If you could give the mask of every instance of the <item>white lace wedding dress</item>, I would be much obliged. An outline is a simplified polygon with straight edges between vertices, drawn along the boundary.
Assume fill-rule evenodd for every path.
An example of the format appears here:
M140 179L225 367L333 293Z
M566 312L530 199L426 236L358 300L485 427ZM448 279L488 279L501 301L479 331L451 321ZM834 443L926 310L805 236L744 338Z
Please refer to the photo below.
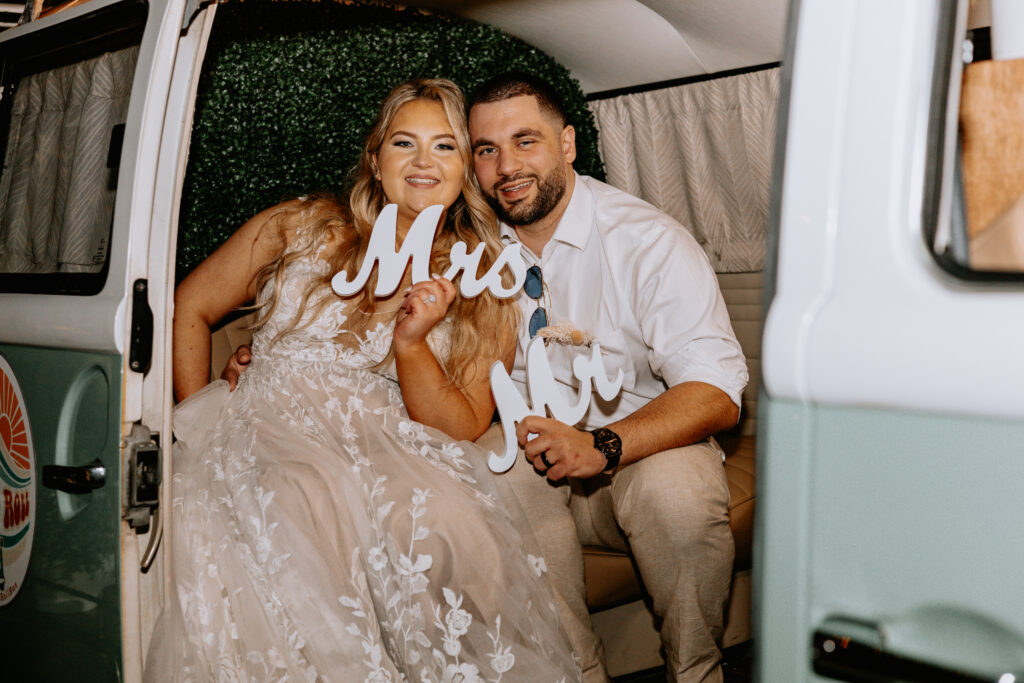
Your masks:
M175 413L172 561L176 591L154 633L146 668L146 680L429 681L577 681L579 669L561 629L525 517L499 478L487 469L485 452L408 418L395 377L372 369L389 351L394 312L379 314L359 337L343 333L350 311L336 299L307 325L268 348L268 341L292 318L306 281L320 268L314 261L297 261L287 268L282 300L268 325L254 335L252 363L232 393L223 381L214 382L179 405Z

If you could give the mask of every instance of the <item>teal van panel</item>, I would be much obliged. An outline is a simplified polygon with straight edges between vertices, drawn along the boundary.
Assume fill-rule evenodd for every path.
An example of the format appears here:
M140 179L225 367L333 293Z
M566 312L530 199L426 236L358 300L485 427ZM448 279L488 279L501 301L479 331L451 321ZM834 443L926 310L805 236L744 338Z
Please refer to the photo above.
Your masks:
M813 410L808 404L768 399L763 392L759 399L758 468L758 494L754 542L754 641L761 682L807 680L810 643L806 622L807 604L806 594L808 557L808 539L809 457L813 432Z
M109 681L121 679L121 626L119 542L121 508L120 473L121 356L0 344L0 353L12 367L23 395L35 452L35 528L28 568L21 589L10 603L0 609L0 632L4 646L4 680L54 680ZM44 465L83 465L98 458L106 469L104 486L86 494L67 494L42 486Z
M811 633L827 619L836 617L878 625L888 636L885 648L904 656L954 668L983 671L996 664L985 648L998 632L1007 642L1024 643L1024 584L1018 577L1024 562L1024 504L1024 421L918 413L878 408L818 406L774 400L767 407L759 516L762 603L759 629L761 654L785 651L787 656L762 656L761 680L819 680L810 671ZM1024 670L1024 659L1008 650L1002 654L1004 670Z

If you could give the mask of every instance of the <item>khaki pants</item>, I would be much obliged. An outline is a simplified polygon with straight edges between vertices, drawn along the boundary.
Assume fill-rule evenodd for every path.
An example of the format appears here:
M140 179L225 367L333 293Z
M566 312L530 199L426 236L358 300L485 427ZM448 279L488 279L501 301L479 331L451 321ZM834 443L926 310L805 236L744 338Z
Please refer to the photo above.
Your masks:
M585 681L606 681L603 646L593 630L585 599L582 545L602 545L633 553L656 614L662 621L661 632L670 677L678 681L722 681L717 643L722 631L724 606L728 596L734 553L728 516L729 494L720 449L709 441L690 446L661 452L622 468L613 477L603 476L553 485L535 471L522 454L506 477L531 523L546 562L563 625L582 663ZM484 447L501 452L501 425L495 425L477 441Z

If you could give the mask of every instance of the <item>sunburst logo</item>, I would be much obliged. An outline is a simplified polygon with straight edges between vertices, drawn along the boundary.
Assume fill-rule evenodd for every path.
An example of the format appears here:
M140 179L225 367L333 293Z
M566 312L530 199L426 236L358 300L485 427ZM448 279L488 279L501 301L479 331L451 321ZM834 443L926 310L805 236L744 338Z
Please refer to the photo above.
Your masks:
M23 583L31 551L35 505L34 454L28 420L21 391L11 367L4 358L0 356L0 506L3 510L0 525L0 607L13 600Z

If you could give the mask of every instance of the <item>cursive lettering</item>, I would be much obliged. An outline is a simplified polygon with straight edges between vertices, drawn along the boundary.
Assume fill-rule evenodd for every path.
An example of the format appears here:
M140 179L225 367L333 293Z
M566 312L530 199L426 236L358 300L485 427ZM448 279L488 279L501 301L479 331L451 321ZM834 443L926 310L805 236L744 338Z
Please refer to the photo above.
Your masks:
M381 212L376 221L367 246L367 252L355 277L349 281L347 271L343 270L335 274L331 281L332 289L341 296L351 296L365 286L375 265L379 271L374 294L378 296L389 296L398 288L407 267L411 261L413 283L430 280L429 261L435 235L444 206L438 205L428 207L417 216L398 251L394 247L397 240L397 205L389 204ZM484 246L480 244L469 254L465 242L454 243L450 256L451 264L442 277L453 281L459 271L463 273L459 284L462 295L466 297L477 296L487 288L496 298L507 298L515 295L524 284L527 268L521 257L519 244L511 244L504 249L484 276L476 278ZM501 270L506 264L515 276L512 286L507 288L502 285Z
M501 420L505 443L504 452L500 455L490 452L487 466L495 473L507 472L514 464L519 449L515 433L515 423L530 415L544 416L549 410L552 418L574 426L583 418L590 403L592 388L604 399L612 400L622 388L623 374L620 368L614 380L608 380L601 357L599 344L593 344L591 357L577 356L573 363L573 374L580 382L575 400L571 402L564 400L554 378L542 339L538 337L529 343L526 354L527 384L531 405L527 404L500 361L491 365L490 376L491 388Z

